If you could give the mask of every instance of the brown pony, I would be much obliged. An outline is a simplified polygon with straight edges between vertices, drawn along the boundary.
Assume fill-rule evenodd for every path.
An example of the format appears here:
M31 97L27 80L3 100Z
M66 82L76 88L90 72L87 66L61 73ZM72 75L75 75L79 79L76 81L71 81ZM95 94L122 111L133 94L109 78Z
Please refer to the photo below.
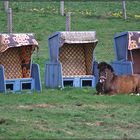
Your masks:
M102 62L98 64L99 75L99 79L97 85L96 84L96 89L98 94L127 94L136 93L140 93L140 75L136 74L130 75L123 75L119 76L115 74L113 69L111 65L105 62Z

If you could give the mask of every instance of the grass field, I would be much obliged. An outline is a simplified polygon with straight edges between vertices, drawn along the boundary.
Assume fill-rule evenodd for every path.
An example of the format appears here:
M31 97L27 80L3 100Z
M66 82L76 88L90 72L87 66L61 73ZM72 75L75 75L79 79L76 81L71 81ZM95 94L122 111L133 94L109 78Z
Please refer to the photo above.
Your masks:
M113 139L140 139L140 97L136 96L121 95L115 96L97 96L95 89L90 88L76 89L71 88L59 89L46 89L43 87L43 91L41 94L35 93L31 94L27 93L21 94L14 94L10 93L6 95L0 93L0 139L43 139L47 138L54 139L78 138ZM95 49L96 60L100 61L104 60L109 62L115 59L113 44L113 36L117 33L124 31L139 31L140 14L139 1L126 2L128 20L123 20L121 13L121 2L91 2L65 2L65 12L72 12L71 22L71 30L76 31L89 31L94 30L96 31L99 42ZM43 86L44 76L44 62L49 60L47 39L50 34L56 31L61 31L65 30L65 17L59 15L59 2L10 2L10 6L13 10L13 32L31 32L35 33L40 48L39 53L35 52L32 60L40 65L42 85ZM2 2L0 2L0 32L7 32L7 20L6 14L3 10Z

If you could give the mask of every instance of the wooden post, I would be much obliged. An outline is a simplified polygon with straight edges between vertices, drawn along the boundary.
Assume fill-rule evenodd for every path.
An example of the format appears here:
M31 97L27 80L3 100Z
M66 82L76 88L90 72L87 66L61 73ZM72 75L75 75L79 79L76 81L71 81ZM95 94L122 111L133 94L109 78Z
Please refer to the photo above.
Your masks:
M3 3L5 12L7 12L7 11L9 7L9 1L8 0L4 0Z
M63 17L64 15L64 0L60 0L60 13Z
M8 33L12 33L12 9L10 7L7 11L7 23L8 29Z
M122 0L122 13L125 20L127 19L126 10L126 5L125 0Z
M70 31L71 29L71 13L69 11L66 15L66 31Z

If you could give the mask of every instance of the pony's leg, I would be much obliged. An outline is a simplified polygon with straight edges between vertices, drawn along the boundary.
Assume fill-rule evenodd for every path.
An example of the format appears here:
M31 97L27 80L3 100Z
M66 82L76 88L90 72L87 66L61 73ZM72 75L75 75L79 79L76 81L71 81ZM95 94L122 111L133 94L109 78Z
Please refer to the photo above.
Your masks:
M99 82L98 82L96 86L97 95L102 95L103 93L103 84Z
M136 95L138 95L139 97L140 93L140 86L138 89L137 87L137 91Z
M134 95L139 96L140 94L140 88L137 88L137 89Z
M100 92L96 92L97 95L100 95L102 93Z

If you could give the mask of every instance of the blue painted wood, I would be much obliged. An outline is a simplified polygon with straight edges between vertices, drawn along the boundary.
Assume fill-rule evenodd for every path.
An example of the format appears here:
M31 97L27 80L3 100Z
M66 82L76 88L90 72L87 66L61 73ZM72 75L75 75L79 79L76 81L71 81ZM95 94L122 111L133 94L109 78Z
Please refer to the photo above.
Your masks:
M81 82L79 77L75 77L74 80L73 87L81 87L80 82Z
M85 81L91 81L91 87L93 87L94 88L96 84L95 79L96 79L94 75L93 77L64 77L63 80L63 85L65 81L73 81L73 83L72 87L78 87L82 88L83 87L82 82ZM65 88L65 85L64 86Z
M62 78L62 67L60 63L58 62L46 62L45 67L45 77L44 81L45 87L55 88L58 87L63 87Z
M80 87L83 87L82 82L83 81L91 81L91 87L95 88L96 84L96 80L95 76L91 77L88 77L90 78L84 77L80 78Z
M21 78L17 79L19 78L15 79L4 79L4 69L3 65L0 65L0 92L2 92L6 93L10 91L11 92L18 92L24 90L23 88L22 90L22 85L25 84L30 84L31 86L32 87L28 90L34 90L35 88L35 82L33 78Z
M0 92L2 92L6 93L6 90L4 76L4 66L2 65L0 65Z
M56 32L54 33L50 36L48 38L49 54L50 58L49 56L51 62L57 62L58 60L59 51L60 43L60 32Z
M120 61L121 60L127 60L128 54L128 32L123 32L117 35L115 35L114 40L114 46L116 58L116 60Z
M31 84L31 86L30 90L34 90L35 88L35 79L31 78L25 78L20 80L20 85L21 89L19 90L24 90L22 87L23 84Z
M20 80L19 79L15 79L14 82L13 92L14 91L21 91L21 87ZM6 83L7 85L7 81L5 79Z
M6 93L10 91L11 92L19 92L24 90L26 90L22 88L23 86L23 85L27 84L25 85L29 84L30 85L28 89L27 87L27 90L38 90L40 93L42 90L40 78L39 67L37 64L34 64L32 65L31 78L21 78L17 79L19 78L15 79L4 79L4 69L3 65L0 65L0 92L2 92Z
M8 87L6 88L6 92L20 92L24 90L34 90L35 88L35 82L33 78L20 78L18 79L7 79L5 80L5 84L6 86L11 85L12 89L8 89ZM23 84L30 84L31 86L31 88L24 89L23 86Z
M97 84L99 77L99 73L98 75L99 71L97 67L98 67L98 63L99 62L95 61L93 63L93 74L95 77L95 85Z
M69 82L69 81L72 81L72 85L68 85L73 87L75 87L75 83L74 83L74 77L63 77L62 82L63 82L63 88L67 85L64 84L64 82ZM81 82L79 81L79 82ZM80 79L79 79L80 80Z
M114 70L117 75L129 74L133 74L133 69L132 62L130 61L115 61L111 62L111 64Z
M34 79L35 83L35 90L37 90L39 92L43 91L42 90L42 88L40 76L40 69L38 64L32 64L31 73L31 77Z

